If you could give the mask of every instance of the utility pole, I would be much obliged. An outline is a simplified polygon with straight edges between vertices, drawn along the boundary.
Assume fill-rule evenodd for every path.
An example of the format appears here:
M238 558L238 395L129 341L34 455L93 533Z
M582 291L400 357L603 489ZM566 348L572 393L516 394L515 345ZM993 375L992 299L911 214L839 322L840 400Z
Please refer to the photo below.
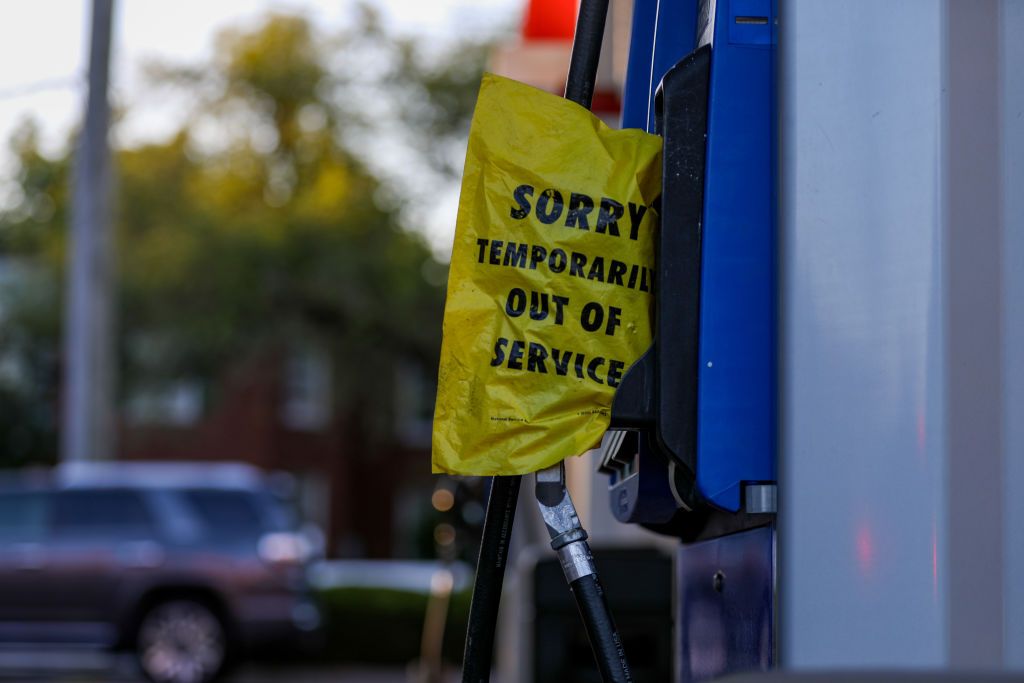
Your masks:
M74 461L106 459L114 457L114 363L112 302L114 261L111 216L111 167L108 134L110 114L108 91L113 5L113 0L93 0L87 98L84 122L75 159L68 276L66 284L64 342L64 381L61 450L61 461Z

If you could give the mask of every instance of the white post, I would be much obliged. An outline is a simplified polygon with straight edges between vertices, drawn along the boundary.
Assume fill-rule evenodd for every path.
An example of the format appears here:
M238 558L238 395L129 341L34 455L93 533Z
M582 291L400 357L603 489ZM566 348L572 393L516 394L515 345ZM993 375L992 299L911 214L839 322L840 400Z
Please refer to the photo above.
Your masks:
M114 385L112 293L113 265L113 237L110 216L111 167L108 140L109 116L108 89L113 0L93 0L89 68L89 84L84 122L75 163L68 274L65 302L63 409L60 459L66 461L113 458L114 426L113 392Z

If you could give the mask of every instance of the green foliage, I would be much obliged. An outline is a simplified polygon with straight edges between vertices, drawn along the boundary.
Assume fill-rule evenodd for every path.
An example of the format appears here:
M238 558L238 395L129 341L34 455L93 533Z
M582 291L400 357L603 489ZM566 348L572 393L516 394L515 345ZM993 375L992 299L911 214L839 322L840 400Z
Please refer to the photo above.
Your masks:
M406 663L419 657L423 624L429 598L427 594L383 588L351 588L331 588L318 593L318 599L324 613L324 625L326 640L323 656L331 661L388 664ZM443 655L446 660L456 664L461 661L472 591L468 589L451 595L444 636Z
M335 394L343 411L387 415L393 400L395 358L414 361L432 373L439 344L443 292L436 273L443 270L414 229L415 211L400 213L395 189L381 182L365 152L375 131L373 108L361 111L358 97L365 93L343 66L366 58L368 34L377 40L372 49L390 54L377 92L396 96L411 154L442 174L453 172L438 161L452 155L438 150L466 131L484 54L478 45L423 64L411 44L388 38L368 15L360 29L334 40L322 39L302 16L271 14L254 30L224 32L218 39L213 63L203 68L152 67L154 84L186 95L193 108L184 126L169 141L115 150L115 224L117 259L119 365L122 388L184 377L202 379L214 388L231 364L304 341L328 350L336 360ZM0 284L0 357L31 367L50 382L50 409L56 390L61 298L70 197L70 151L51 159L41 154L34 129L29 124L10 143L18 163L14 198L0 214L0 262L17 262L21 276ZM18 394L0 372L0 393ZM361 137L359 154L349 142Z

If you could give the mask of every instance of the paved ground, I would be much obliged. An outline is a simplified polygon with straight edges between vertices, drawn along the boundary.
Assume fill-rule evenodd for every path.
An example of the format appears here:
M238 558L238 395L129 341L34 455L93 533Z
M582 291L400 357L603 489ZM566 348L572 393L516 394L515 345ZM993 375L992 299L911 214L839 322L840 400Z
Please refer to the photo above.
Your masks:
M241 672L230 680L231 683L313 683L418 683L415 674L401 669L383 668L347 668L308 670L289 669L255 669ZM458 672L449 672L445 683L454 683L460 679Z
M404 670L391 668L364 668L350 667L303 669L291 668L249 668L238 671L223 683L415 683L416 679ZM145 683L144 679L135 675L124 675L118 672L96 671L53 671L43 668L0 671L0 682L13 683ZM446 683L459 681L457 673L451 673L446 678Z
M130 656L90 652L37 652L20 653L0 651L0 682L9 683L144 683ZM419 683L413 672L401 667L331 667L309 668L290 666L251 665L240 668L224 683ZM459 681L458 672L449 671L445 683Z
M248 669L238 672L223 683L412 683L413 679L400 669L325 668L321 669L309 669L282 668L278 669ZM56 672L43 669L0 671L0 681L7 683L21 682L26 683L145 683L144 679L137 676L97 671L66 671Z

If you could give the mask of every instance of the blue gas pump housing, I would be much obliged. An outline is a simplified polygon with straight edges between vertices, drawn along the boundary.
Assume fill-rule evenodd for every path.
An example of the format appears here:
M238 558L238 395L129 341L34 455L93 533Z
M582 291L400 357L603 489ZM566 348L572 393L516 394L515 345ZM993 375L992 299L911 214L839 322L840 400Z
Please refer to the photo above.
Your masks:
M772 485L776 479L776 168L774 62L776 39L776 0L635 0L622 126L641 128L663 135L665 165L659 242L655 347L628 373L613 407L613 427L629 430L632 434L607 439L601 469L610 475L611 508L620 521L635 522L671 533L688 514L702 510L741 514L749 510L746 492Z

